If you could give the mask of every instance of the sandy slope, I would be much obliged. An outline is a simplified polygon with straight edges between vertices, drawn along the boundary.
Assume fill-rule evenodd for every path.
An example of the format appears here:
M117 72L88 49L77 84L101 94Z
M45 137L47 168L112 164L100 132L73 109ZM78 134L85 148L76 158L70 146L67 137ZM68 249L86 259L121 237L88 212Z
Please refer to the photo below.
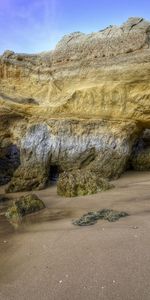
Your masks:
M38 193L45 202L49 208L35 217L27 218L26 223L19 231L14 231L11 226L1 220L0 243L0 300L35 300L82 300L86 299L91 300L149 300L150 298L150 228L150 173L131 173L125 174L122 178L115 182L116 188L106 192L91 196L74 198L74 199L62 198L56 195L56 188L52 187ZM109 223L106 221L99 221L96 225L89 227L76 227L71 224L72 219L90 210L105 208L105 207L127 211L130 216L115 223ZM5 239L8 243L3 243Z

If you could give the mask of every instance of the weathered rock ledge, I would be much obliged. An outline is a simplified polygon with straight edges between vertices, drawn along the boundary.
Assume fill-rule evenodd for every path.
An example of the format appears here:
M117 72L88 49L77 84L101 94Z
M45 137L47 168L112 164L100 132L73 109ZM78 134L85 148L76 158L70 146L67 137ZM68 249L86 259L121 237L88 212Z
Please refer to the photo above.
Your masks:
M0 146L1 150L0 163L0 182L4 182L3 177L14 176L8 188L10 191L43 188L48 181L51 168L57 166L60 172L87 168L98 176L110 179L118 177L129 166L129 161L133 168L142 169L137 152L143 150L138 146L142 136L142 132L150 127L150 22L140 18L131 18L120 27L112 26L98 32L87 35L77 32L62 38L54 51L47 52L34 55L18 54L7 50L0 58ZM144 155L144 163L150 170L149 148L148 143ZM10 157L6 157L7 150L15 146L17 157L13 160L11 150ZM7 171L1 167L5 160ZM12 162L21 161L20 167Z

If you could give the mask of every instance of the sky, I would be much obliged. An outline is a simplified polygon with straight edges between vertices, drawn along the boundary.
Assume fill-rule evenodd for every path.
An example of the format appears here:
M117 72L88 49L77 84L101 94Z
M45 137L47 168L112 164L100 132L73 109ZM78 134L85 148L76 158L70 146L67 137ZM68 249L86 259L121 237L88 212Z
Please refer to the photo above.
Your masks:
M70 0L0 0L0 53L2 53L6 50L10 50L21 53L36 53L53 49L57 43L62 37L64 35L76 31L80 31L85 33L89 33L97 31L111 25L120 25L127 20L130 16L141 17L150 20L150 0Z

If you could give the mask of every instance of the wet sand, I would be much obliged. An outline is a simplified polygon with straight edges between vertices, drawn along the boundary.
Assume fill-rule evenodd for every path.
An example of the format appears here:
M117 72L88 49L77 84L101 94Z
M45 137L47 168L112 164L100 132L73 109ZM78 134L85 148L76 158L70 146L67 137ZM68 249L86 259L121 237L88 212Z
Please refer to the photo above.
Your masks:
M48 208L41 212L26 218L24 224L17 229L13 228L6 220L3 216L0 216L0 300L30 300L34 299L41 300L102 300L150 300L150 172L129 172L124 175L117 181L115 181L115 188L105 192L90 196L79 197L70 199L57 196L55 186L50 187L43 191L36 192L45 203ZM103 208L109 208L128 212L130 216L113 223L102 220L98 221L96 225L85 227L80 227L72 225L72 219L79 217L84 213ZM9 196L15 199L21 193L10 195ZM4 191L1 187L0 194Z

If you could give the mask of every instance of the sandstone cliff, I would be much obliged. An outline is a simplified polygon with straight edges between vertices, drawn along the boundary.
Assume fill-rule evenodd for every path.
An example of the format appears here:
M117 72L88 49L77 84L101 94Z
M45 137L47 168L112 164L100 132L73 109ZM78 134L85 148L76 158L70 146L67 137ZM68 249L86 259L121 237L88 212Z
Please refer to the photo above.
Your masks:
M64 37L57 45L55 50L35 55L17 54L7 50L0 58L0 149L5 149L14 143L20 151L21 164L15 173L11 185L11 190L43 187L47 182L51 165L58 165L61 171L84 168L88 168L102 177L113 178L119 176L127 167L129 159L132 153L132 148L144 129L150 128L150 48L150 22L140 18L131 18L120 27L112 26L98 32L87 35L77 32ZM0 158L0 163L4 158Z

